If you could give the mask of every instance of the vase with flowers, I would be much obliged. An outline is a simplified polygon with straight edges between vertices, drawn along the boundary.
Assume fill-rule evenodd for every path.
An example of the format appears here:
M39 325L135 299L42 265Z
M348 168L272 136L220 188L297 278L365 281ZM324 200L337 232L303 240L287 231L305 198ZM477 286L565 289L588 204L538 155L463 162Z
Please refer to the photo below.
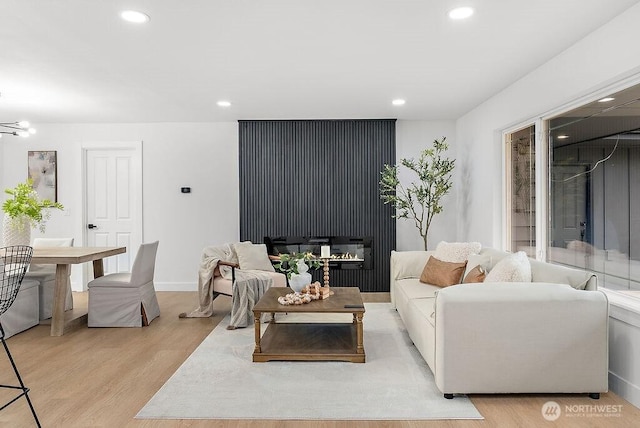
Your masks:
M11 196L1 205L4 212L3 225L3 238L5 246L22 245L29 245L30 241L31 228L37 228L44 233L47 220L51 217L50 209L64 209L63 204L46 199L40 199L37 193L32 187L32 182L30 179L23 183L18 184L15 188L5 189L5 193Z
M318 269L321 265L320 260L313 256L313 254L309 252L302 253L280 254L277 261L274 265L275 269L286 274L289 286L294 292L299 293L307 285L311 284L312 275L308 272L309 268Z

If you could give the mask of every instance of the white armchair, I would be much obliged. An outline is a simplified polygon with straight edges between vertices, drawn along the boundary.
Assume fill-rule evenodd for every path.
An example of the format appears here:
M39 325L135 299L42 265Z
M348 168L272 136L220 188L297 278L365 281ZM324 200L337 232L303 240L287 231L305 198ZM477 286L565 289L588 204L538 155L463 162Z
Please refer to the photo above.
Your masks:
M134 262L131 273L113 273L94 279L88 283L88 327L139 327L148 325L154 319L160 315L160 310L155 292L153 280L158 241L141 245Z
M56 271L56 265L42 264L31 264L29 271L25 276L25 280L34 280L39 282L38 292L39 296L39 314L40 320L45 320L52 317L52 311L55 285ZM34 238L33 248L48 247L72 247L74 242L74 238ZM70 280L70 272L67 281L65 303L65 311L73 309L73 299Z

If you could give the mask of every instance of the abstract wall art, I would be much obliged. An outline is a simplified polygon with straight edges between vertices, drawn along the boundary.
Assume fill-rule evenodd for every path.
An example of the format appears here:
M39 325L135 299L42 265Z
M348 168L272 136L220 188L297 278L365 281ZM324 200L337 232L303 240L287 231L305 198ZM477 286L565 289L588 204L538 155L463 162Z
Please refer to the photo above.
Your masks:
M41 199L47 199L53 202L57 202L57 151L28 151L28 176L33 182L32 186L37 192Z

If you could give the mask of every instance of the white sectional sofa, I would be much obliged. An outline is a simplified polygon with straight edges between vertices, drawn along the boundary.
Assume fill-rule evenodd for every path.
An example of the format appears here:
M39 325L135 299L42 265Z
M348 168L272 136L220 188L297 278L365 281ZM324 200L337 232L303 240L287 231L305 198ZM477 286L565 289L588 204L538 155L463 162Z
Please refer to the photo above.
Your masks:
M486 393L588 393L593 399L608 390L608 304L605 294L597 290L597 278L589 272L530 260L532 282L486 283L460 284L443 288L419 282L419 278L426 263L433 251L395 252L391 253L391 302L401 316L411 339L433 372L437 386L447 398L453 398L453 394ZM489 269L509 253L486 248L480 252L489 262Z

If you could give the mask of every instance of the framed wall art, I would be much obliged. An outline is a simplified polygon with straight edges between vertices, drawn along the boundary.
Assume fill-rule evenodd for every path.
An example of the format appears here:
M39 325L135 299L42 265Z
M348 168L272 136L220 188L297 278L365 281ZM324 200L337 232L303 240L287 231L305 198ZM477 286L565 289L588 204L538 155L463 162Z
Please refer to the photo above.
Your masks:
M57 151L28 151L28 176L33 182L32 186L37 192L41 199L47 199L53 202L57 202Z

